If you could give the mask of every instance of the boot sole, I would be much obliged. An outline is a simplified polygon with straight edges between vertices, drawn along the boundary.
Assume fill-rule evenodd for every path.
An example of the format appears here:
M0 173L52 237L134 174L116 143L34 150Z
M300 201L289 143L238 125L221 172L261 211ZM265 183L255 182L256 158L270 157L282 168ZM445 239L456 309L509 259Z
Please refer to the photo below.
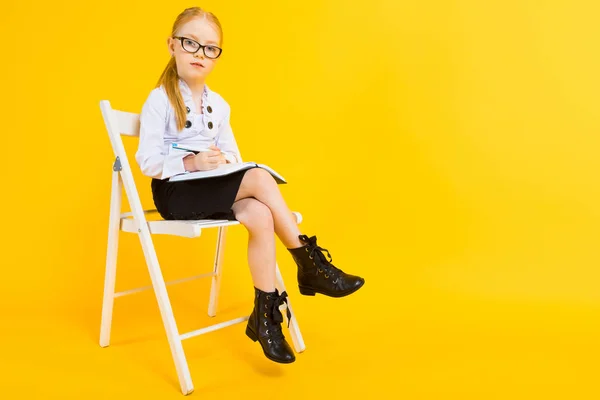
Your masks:
M278 363L287 364L293 363L295 360L295 358L289 361L284 361L276 359L273 358L268 355L264 350L262 343L259 342L263 351L264 355L270 360ZM246 329L246 335L254 342L258 341L258 338L254 332L247 326Z
M302 295L309 296L313 296L317 293L331 297L339 298L347 296L355 292L364 286L364 280L359 286L348 291L344 292L328 292L320 291L316 289L309 287L303 286L299 286L299 290Z

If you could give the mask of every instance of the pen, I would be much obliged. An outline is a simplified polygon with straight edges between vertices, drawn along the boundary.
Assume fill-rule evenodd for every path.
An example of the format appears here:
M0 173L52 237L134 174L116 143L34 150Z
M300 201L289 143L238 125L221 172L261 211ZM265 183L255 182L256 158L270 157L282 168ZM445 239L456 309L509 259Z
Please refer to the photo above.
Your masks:
M194 152L192 153L197 154L201 152L208 152L213 151L213 150L206 148L200 148L202 149L194 148L196 149L185 147L185 145L180 145L177 143L172 143L172 148L180 150ZM225 154L222 150L220 154Z

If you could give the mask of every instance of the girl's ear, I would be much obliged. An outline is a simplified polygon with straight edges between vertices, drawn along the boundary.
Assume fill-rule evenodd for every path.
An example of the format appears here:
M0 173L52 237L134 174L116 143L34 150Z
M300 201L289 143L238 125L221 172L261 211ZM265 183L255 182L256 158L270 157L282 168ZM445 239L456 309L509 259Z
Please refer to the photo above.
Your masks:
M168 50L172 57L173 57L175 52L174 47L174 43L172 38L170 37L168 37L167 40L167 44Z

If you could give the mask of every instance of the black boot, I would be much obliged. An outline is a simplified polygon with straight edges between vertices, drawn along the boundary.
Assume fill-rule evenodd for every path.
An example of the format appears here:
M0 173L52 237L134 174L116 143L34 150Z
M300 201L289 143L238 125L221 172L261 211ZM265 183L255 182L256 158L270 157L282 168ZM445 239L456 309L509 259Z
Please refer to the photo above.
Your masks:
M281 325L283 318L279 306L287 302L286 298L288 294L284 291L280 296L278 291L268 293L255 288L255 295L254 308L249 318L246 330L246 335L255 342L258 340L262 347L265 356L271 360L280 363L291 363L295 361L295 356L292 349L285 339L281 329ZM291 314L288 308L287 311L288 322L291 318Z
M347 274L337 268L331 263L332 259L327 249L322 248L317 245L317 237L313 236L309 238L305 235L300 235L299 238L305 245L301 247L293 249L288 249L292 255L298 267L298 281L301 294L313 296L318 293L333 297L342 297L353 293L363 286L364 282L363 278ZM324 256L323 251L327 252L329 260Z

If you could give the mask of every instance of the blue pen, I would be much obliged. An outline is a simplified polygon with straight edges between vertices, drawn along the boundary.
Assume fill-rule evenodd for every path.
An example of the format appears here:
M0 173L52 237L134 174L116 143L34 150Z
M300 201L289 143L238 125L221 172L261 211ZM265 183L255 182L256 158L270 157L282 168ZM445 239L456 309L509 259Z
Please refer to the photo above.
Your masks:
M181 145L177 143L172 143L172 148L184 151L194 152L192 153L197 154L201 152L209 152L213 151L213 150L206 148L200 148L202 149L186 147L186 145ZM221 154L225 154L225 153L221 151Z

